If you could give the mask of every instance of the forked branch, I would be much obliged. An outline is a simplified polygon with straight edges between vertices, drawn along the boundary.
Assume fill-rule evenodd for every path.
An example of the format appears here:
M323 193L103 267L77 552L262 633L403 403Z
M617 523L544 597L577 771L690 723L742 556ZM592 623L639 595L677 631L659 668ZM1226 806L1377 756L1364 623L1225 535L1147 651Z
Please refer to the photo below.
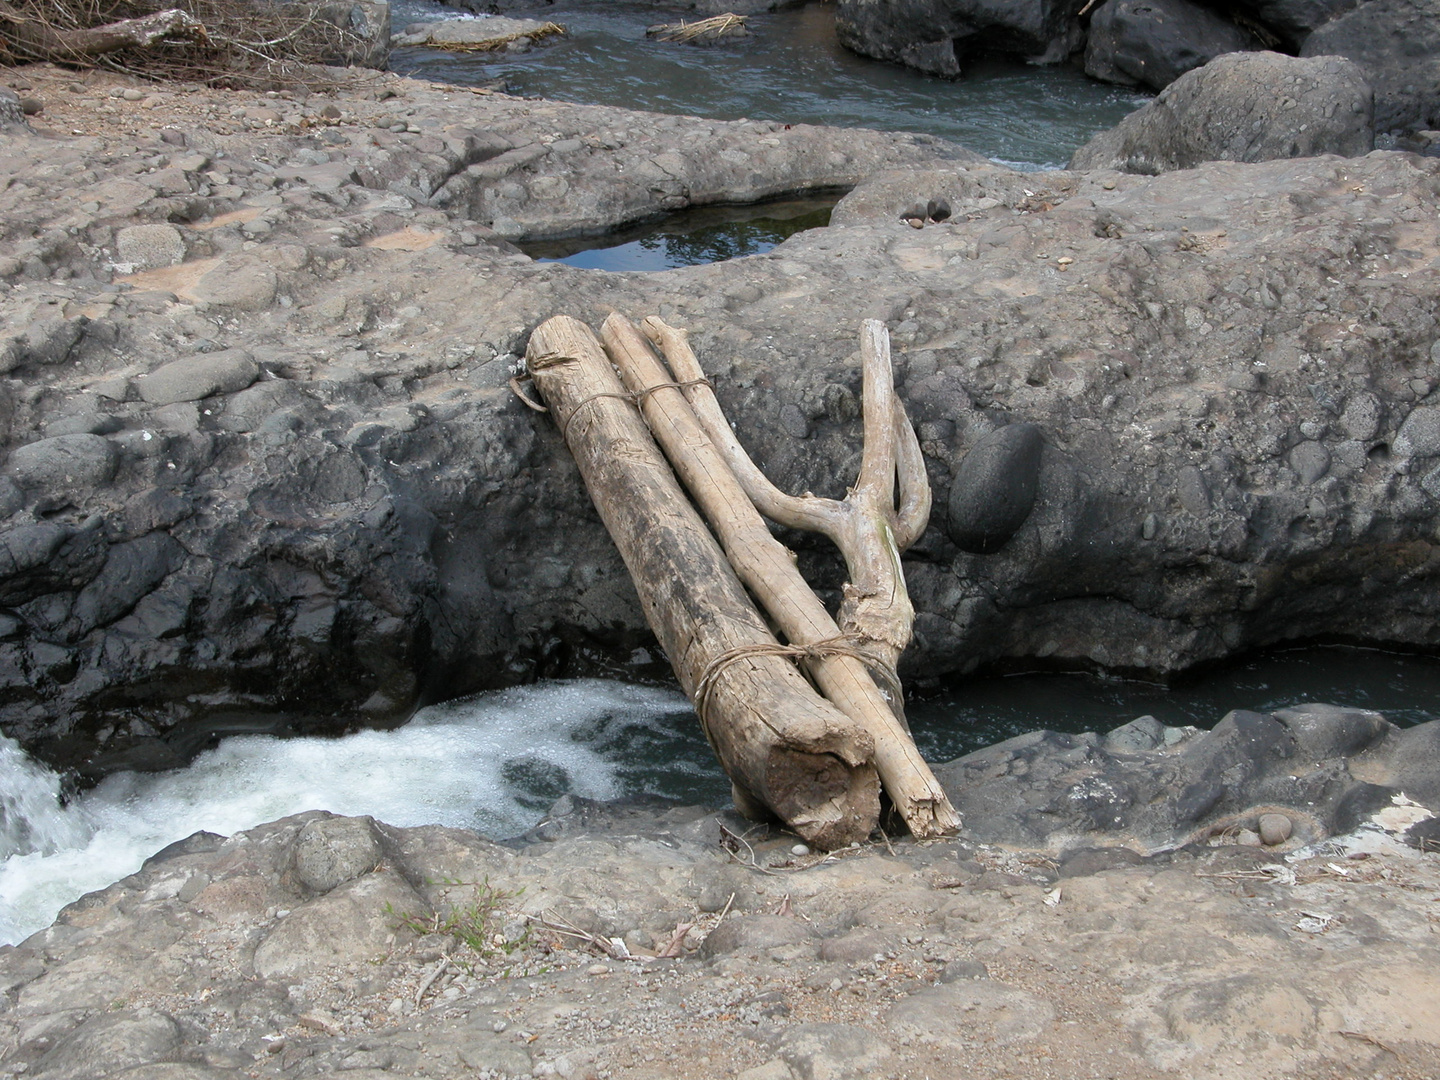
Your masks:
M918 440L894 388L888 333L880 320L865 320L861 334L864 434L861 469L856 485L842 501L808 495L792 496L776 488L753 462L729 426L711 387L698 382L684 390L699 420L760 512L784 526L823 533L835 543L846 560L849 580L838 619L841 629L859 637L893 668L911 638L913 618L899 555L924 533L932 500ZM684 333L653 316L643 322L647 335L659 345L678 381L704 380L704 373Z

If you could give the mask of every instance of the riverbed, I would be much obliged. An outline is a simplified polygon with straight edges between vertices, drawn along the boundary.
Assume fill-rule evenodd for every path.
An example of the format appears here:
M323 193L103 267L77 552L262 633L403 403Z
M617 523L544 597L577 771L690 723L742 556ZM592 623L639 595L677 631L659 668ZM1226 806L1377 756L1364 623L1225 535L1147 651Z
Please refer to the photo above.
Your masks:
M0 850L10 855L0 867L0 943L17 941L50 923L63 904L135 871L146 857L199 829L225 835L311 808L372 817L397 825L446 824L500 839L527 831L562 794L608 799L648 795L686 803L724 805L730 790L679 688L639 686L599 680L552 681L476 696L423 709L401 730L363 732L336 739L235 736L199 756L188 769L154 774L116 773L88 792L67 794L61 777L29 760L8 740L0 741ZM1210 727L1234 707L1269 711L1312 699L1374 709L1403 727L1433 719L1440 696L1440 659L1355 649L1304 649L1272 654L1232 664L1175 687L1085 675L1028 674L960 681L911 704L908 717L926 760L943 762L1012 736L1044 728L1067 732L1108 731L1144 714L1170 725Z
M949 139L1016 169L1031 170L1062 168L1074 149L1148 100L1147 94L1096 82L1071 65L1036 66L997 57L974 63L957 81L942 80L849 53L835 40L833 4L814 3L749 18L752 37L708 49L646 40L645 28L666 18L656 7L623 5L547 6L541 17L567 27L565 38L523 54L467 54L417 48L396 49L390 60L395 72L470 86L501 80L510 92L566 101L727 120L746 118L924 133ZM456 10L423 0L405 0L391 9L397 31L409 23L457 17Z

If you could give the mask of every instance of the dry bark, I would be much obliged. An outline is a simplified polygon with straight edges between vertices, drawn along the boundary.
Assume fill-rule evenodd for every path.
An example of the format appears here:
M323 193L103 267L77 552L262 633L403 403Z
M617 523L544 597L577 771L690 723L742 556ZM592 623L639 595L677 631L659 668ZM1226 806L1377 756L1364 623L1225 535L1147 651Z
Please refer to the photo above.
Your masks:
M778 646L713 537L690 504L589 328L573 318L558 315L541 325L532 335L526 354L531 376L563 431L592 498L634 580L645 614L684 689L694 699L701 680L716 659L736 649ZM878 820L879 798L872 737L820 696L787 659L761 653L729 663L714 681L705 716L707 735L736 787L737 806L754 814L763 804L815 846L829 849L867 838Z
M806 495L792 496L776 488L750 458L729 425L711 388L701 382L705 374L689 345L686 333L652 316L643 323L648 336L660 345L677 379L697 383L684 391L707 434L724 456L748 496L764 515L785 526L823 533L835 543L846 559L848 576L838 620L842 629L857 636L893 669L911 637L914 614L905 585L900 555L925 531L932 500L917 437L894 390L887 331L879 320L866 320L862 327L864 440L859 480L844 501Z
M709 394L708 385L677 387L638 329L614 312L602 326L602 337L629 390L639 394L649 426L719 539L733 567L792 645L811 647L847 638L800 574L792 554L774 537L713 436L697 417L686 395ZM866 325L866 438L860 477L851 501L808 500L806 508L818 508L839 537L848 560L867 574L864 586L845 590L851 622L864 627L862 644L879 645L881 664L890 671L909 638L912 612L900 570L894 493L897 417L884 327ZM960 819L898 717L899 688L884 696L863 659L829 648L806 661L813 678L830 701L873 736L877 769L886 792L913 835L930 838L956 831ZM903 532L913 533L919 505L928 513L928 483L923 498L913 493L914 479ZM704 378L697 365L675 373L683 383ZM716 404L719 427L731 433Z
M180 9L170 9L135 19L124 20L94 28L61 29L26 15L0 0L0 24L5 27L3 47L28 58L61 62L104 55L128 48L149 48L161 41L177 38L205 41L206 31L202 23Z

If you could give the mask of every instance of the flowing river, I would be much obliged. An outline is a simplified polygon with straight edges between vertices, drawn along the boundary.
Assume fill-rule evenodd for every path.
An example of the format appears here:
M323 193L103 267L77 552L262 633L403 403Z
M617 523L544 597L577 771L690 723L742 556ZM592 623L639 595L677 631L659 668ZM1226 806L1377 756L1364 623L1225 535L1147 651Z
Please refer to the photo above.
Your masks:
M10 741L0 738L0 864L0 943L17 941L48 924L63 905L134 871L150 853L199 829L225 834L310 808L373 816L400 826L437 823L474 829L493 837L513 836L531 827L560 794L602 799L645 794L718 805L729 799L729 787L679 690L580 679L543 683L428 707L402 729L331 738L230 737L184 770L155 774L117 773L91 790L65 799L61 778L29 759ZM1172 725L1211 726L1232 708L1268 709L1313 700L1374 708L1401 725L1431 720L1440 697L1440 659L1357 650L1313 649L1278 654L1227 667L1178 689L1081 675L1028 675L969 680L912 705L908 712L920 751L931 761L947 760L1015 734L1040 729L1106 731L1147 712Z

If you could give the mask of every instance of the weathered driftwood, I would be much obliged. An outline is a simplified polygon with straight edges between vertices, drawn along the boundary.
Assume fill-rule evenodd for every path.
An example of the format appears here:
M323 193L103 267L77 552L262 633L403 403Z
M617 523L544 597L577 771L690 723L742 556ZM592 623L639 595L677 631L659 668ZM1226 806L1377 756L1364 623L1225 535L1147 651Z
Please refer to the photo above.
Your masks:
M913 435L892 390L887 335L882 323L865 324L865 440L859 484L846 503L807 499L805 510L817 509L861 582L846 589L845 607L853 632L845 634L801 576L791 553L774 538L714 435L699 419L686 395L714 397L680 334L654 319L649 324L680 360L679 386L635 326L613 312L602 326L602 337L629 390L639 395L648 425L719 539L737 573L792 645L819 650L805 660L814 680L832 703L874 736L875 760L884 789L914 836L931 837L956 831L960 819L899 718L899 686L884 697L870 671L890 672L908 640L913 612L905 592L895 535L898 529L910 543L928 516L928 482L911 474L901 489L908 493L901 514L894 507L897 430ZM713 412L729 441L735 439L716 402ZM855 655L869 644L870 665Z
M856 635L893 669L911 638L914 615L905 584L900 556L924 531L932 503L919 442L894 391L887 330L877 319L862 323L862 404L864 419L862 462L858 482L844 500L790 495L776 488L750 458L726 420L684 333L651 316L643 322L647 335L661 347L677 380L694 382L684 391L707 434L723 455L749 497L763 514L784 526L823 533L835 543L847 561L848 579L837 621L843 630Z
M634 580L647 619L691 700L716 660L739 649L757 651L724 666L724 676L711 679L704 716L708 737L735 785L737 804L744 812L768 807L808 841L825 849L868 838L879 816L879 792L872 737L819 695L787 659L772 652L778 645L702 520L693 509L590 329L572 317L556 316L535 329L527 350L527 366L536 387L554 413L593 499Z
M696 45L712 45L724 39L751 36L747 23L746 17L732 13L726 13L692 23L664 24L653 25L646 30L646 37L655 40Z
M205 27L191 15L179 9L171 9L138 18L124 20L97 27L72 29L59 28L25 14L0 0L0 27L4 28L0 50L7 48L19 55L35 59L62 61L99 56L129 48L149 48L160 42L177 38L205 40Z

